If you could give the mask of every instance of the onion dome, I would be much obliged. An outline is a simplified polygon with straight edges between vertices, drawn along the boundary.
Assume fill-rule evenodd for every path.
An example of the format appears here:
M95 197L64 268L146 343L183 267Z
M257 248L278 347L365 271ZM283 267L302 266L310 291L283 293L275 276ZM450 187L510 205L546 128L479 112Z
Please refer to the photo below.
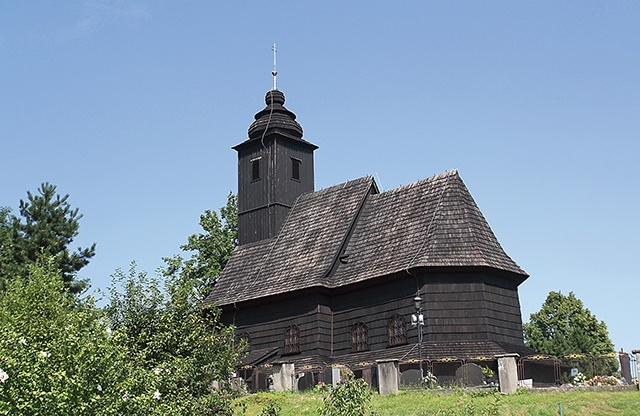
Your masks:
M283 136L298 140L302 139L303 131L299 123L295 121L296 115L284 107L285 97L281 91L277 90L272 90L266 93L265 99L266 107L255 115L255 120L248 129L249 140L259 139L265 135L265 129L267 129L266 135L277 133Z

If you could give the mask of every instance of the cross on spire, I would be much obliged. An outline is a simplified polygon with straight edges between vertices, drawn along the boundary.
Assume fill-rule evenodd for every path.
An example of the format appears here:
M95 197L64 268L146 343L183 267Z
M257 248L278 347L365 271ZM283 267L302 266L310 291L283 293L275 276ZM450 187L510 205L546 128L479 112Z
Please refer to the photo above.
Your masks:
M276 60L277 51L276 47L276 43L274 43L272 47L273 55L273 69L272 73L273 77L273 90L277 90L277 79Z

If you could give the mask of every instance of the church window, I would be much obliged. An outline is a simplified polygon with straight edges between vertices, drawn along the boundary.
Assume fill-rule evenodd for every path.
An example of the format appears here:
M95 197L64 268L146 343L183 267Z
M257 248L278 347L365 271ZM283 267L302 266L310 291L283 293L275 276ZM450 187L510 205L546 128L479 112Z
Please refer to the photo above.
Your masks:
M352 343L352 352L358 352L365 351L369 350L368 341L368 329L367 325L362 322L358 322L353 326L351 335Z
M284 336L284 351L283 355L296 354L300 353L300 344L299 335L300 331L298 325L289 325L285 331Z
M256 159L251 160L252 180L252 181L256 181L260 179L260 158L256 158Z
M388 331L388 346L392 346L403 345L408 343L406 326L406 321L404 317L400 315L396 314L391 317L388 322L387 333Z
M300 170L301 160L295 158L291 158L292 164L292 174L291 176L293 180L295 180L299 181L300 179Z

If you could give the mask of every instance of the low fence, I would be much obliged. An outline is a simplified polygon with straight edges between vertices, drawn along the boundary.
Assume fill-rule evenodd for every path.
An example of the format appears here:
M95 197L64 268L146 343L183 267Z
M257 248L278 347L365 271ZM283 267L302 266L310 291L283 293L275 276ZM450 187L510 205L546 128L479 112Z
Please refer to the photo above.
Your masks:
M620 352L596 356L576 354L559 357L541 354L516 358L518 379L523 387L552 387L570 383L574 384L595 385L633 384L638 378L635 355ZM498 363L496 357L484 356L470 358L448 357L431 360L408 360L399 362L400 385L406 387L418 386L443 387L471 387L498 384ZM347 373L353 373L356 378L363 378L371 387L377 388L377 366L373 363L361 363L354 365L296 365L294 383L297 390L307 390L323 384L328 385L336 382ZM250 391L262 391L270 389L271 365L263 365L242 367L238 374Z

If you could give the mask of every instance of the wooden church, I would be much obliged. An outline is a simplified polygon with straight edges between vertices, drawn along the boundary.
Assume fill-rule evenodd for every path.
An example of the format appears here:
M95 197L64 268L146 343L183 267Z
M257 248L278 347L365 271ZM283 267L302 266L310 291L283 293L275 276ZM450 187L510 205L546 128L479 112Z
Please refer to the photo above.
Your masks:
M510 353L528 354L532 351L524 346L518 286L529 276L505 253L456 170L381 193L372 177L363 177L315 192L313 154L317 146L305 140L295 114L284 107L285 95L275 88L266 94L266 107L257 114L248 131L248 139L234 147L238 154L239 244L206 302L221 308L223 322L235 325L238 337L247 341L249 349L240 372L252 390L264 389L273 363L294 363L296 373L305 373L304 386L327 380L327 368L344 366L375 384L376 360L398 359L402 369L422 365L443 380L454 377L456 369L467 362L495 366L495 356ZM420 297L424 321L422 342L418 348L418 330L410 324L416 296Z

